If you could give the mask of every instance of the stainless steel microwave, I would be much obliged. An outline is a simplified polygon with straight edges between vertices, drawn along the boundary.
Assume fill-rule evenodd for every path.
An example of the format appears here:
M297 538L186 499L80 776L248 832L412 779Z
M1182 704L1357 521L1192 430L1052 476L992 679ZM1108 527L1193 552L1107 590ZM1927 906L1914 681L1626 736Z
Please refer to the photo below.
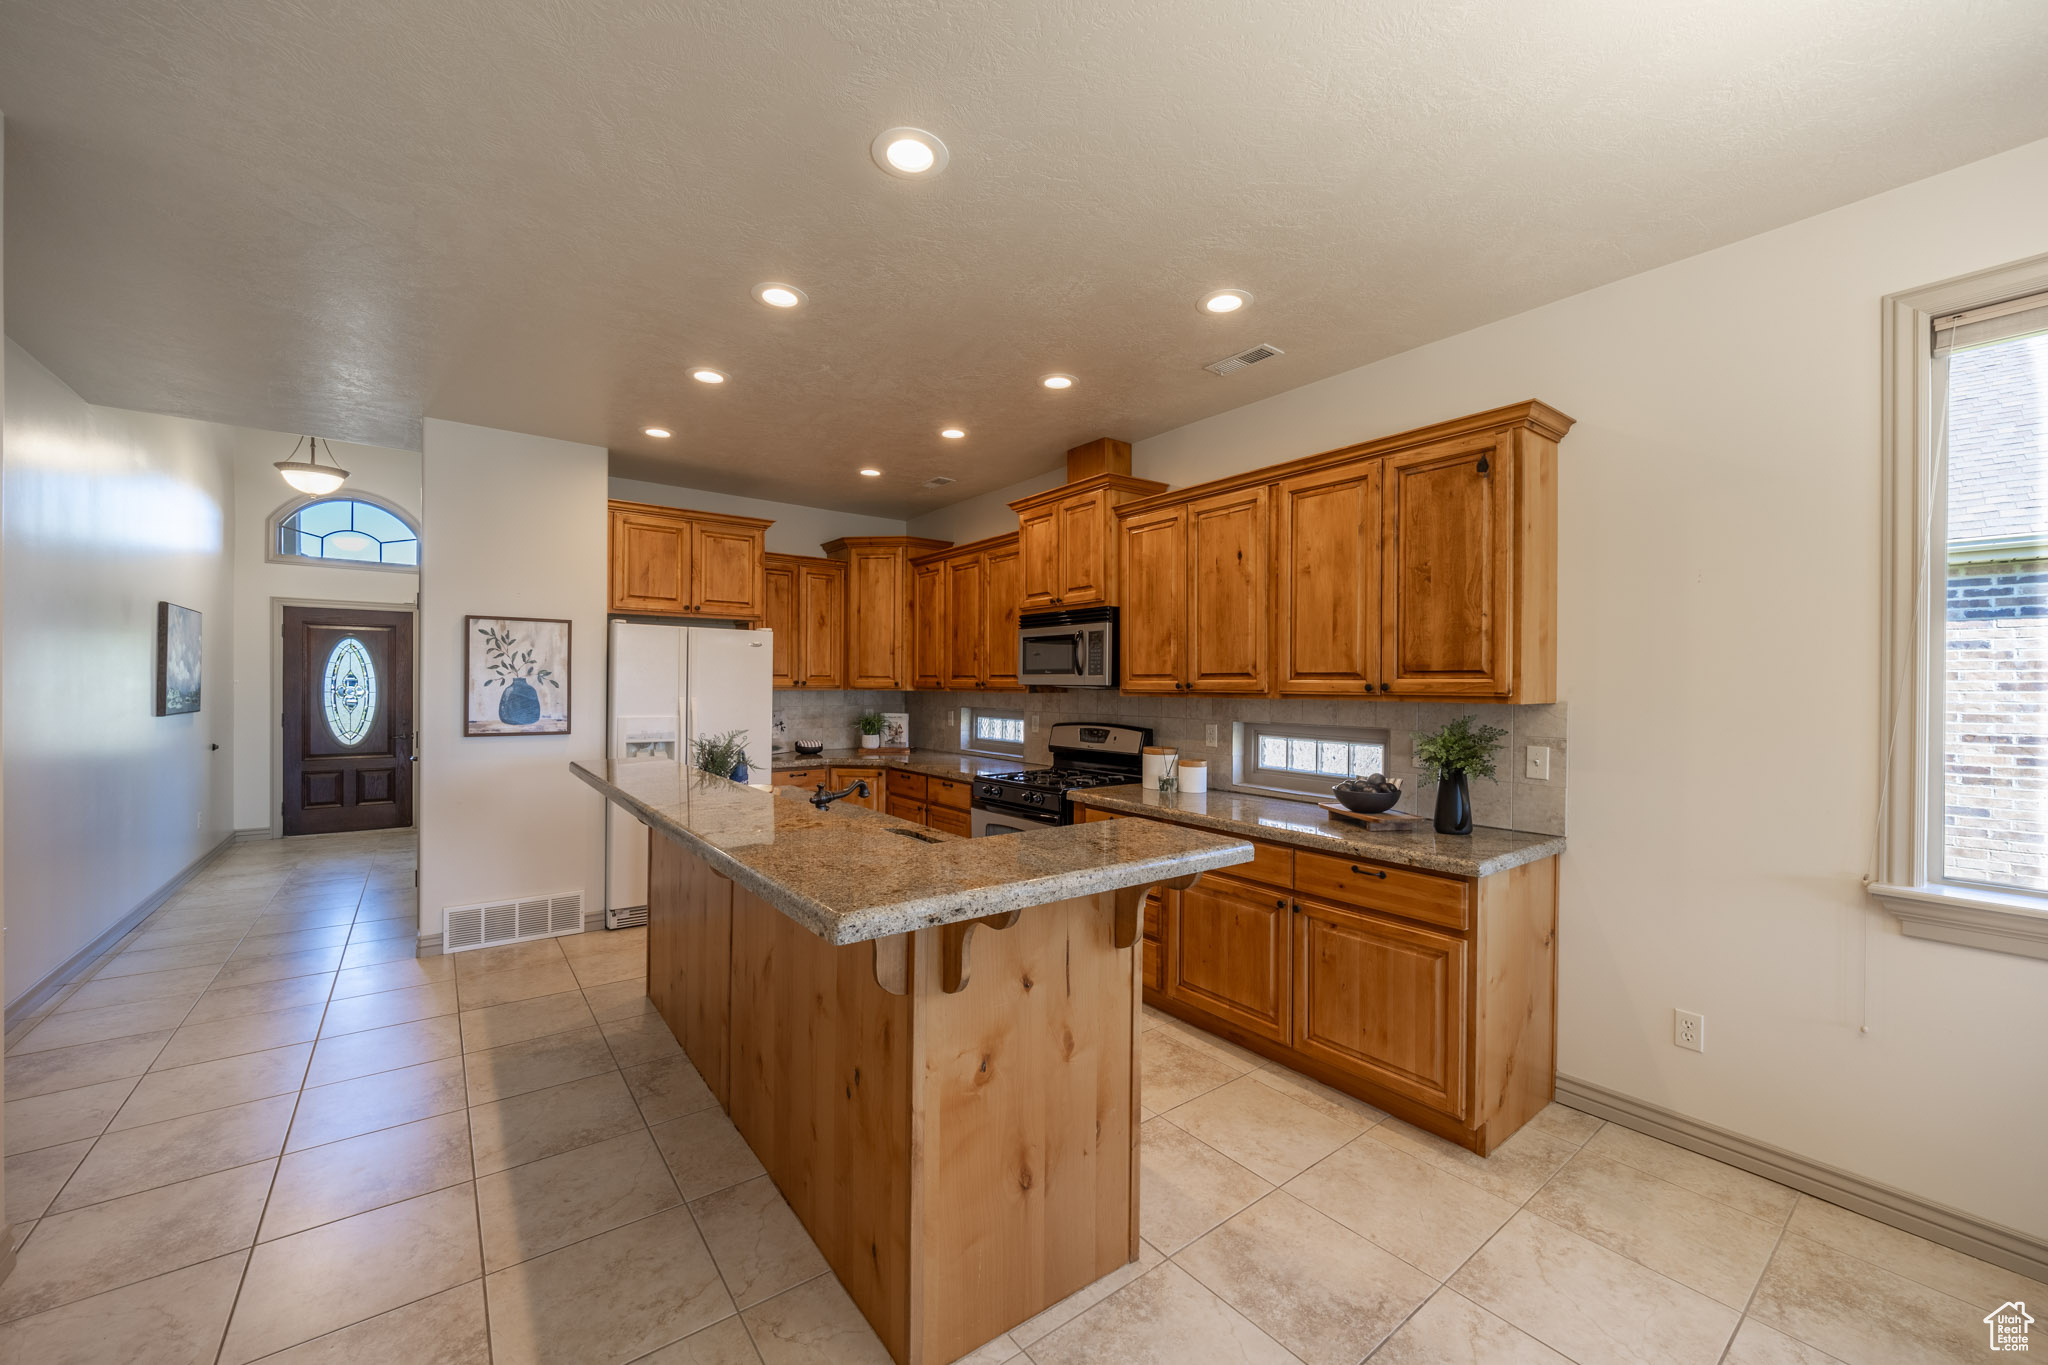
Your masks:
M1111 605L1055 611L1024 613L1019 618L1019 679L1023 684L1071 687L1112 687L1117 685L1117 608Z

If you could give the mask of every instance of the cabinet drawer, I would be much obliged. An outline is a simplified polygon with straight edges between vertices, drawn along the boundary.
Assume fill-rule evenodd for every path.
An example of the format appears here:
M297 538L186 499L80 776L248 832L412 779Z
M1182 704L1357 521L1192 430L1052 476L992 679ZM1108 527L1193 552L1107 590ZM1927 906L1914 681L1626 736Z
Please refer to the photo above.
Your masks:
M900 795L911 801L924 802L927 798L927 777L923 774L893 768L889 773L888 784L891 801Z
M1096 807L1083 805L1079 807L1079 821L1083 823L1107 821L1120 818L1118 814Z
M1461 930L1471 926L1471 886L1466 881L1398 866L1347 859L1302 851L1295 860L1294 886L1301 894Z
M1141 941L1140 945L1143 977L1143 986L1153 990L1162 990L1164 985L1164 957L1161 942L1148 938Z
M934 803L927 806L927 823L930 828L961 837L968 837L971 833L970 817L967 811L954 809Z
M921 825L926 823L926 805L922 802L908 799L896 791L892 782L886 798L886 813L894 817Z
M1261 882L1284 889L1290 889L1294 883L1294 852L1289 848L1257 840L1251 840L1255 855L1252 861L1218 869L1216 875Z
M964 813L969 809L971 802L971 786L967 781L935 777L928 780L928 801L935 807L947 807Z
M827 772L826 768L808 768L777 771L772 774L772 784L778 786L795 786L811 788L826 780Z

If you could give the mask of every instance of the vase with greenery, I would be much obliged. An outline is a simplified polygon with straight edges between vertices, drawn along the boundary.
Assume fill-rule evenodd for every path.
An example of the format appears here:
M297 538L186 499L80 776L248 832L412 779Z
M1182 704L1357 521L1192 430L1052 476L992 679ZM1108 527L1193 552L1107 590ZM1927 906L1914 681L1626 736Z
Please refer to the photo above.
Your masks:
M876 749L880 747L881 737L885 728L885 721L882 713L870 711L860 714L855 723L860 735L860 747L864 749Z
M1469 782L1475 776L1497 781L1495 758L1508 734L1505 729L1477 723L1471 715L1452 720L1437 730L1418 736L1415 750L1416 762L1423 771L1425 785L1433 782L1439 786L1433 827L1441 834L1468 835L1473 830Z
M693 740L693 765L706 774L744 783L750 775L746 752L747 730L734 730Z

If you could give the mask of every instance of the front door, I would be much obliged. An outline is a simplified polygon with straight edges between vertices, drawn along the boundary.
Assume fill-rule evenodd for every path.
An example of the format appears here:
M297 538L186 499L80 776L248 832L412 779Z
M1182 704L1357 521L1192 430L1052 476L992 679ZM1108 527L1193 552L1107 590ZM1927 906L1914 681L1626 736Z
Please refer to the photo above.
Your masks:
M412 614L405 612L326 608L285 607L283 630L283 834L294 835L404 827L413 824L412 761Z

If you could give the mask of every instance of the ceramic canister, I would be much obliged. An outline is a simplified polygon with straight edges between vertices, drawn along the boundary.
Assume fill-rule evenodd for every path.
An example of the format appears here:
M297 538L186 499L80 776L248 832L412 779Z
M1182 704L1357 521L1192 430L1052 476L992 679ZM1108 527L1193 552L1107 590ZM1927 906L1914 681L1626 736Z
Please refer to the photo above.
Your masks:
M1169 777L1174 775L1178 757L1177 750L1159 746L1148 746L1143 751L1141 759L1141 777L1143 787L1149 791L1158 791L1161 777Z
M1178 764L1178 791L1184 794L1197 794L1206 793L1208 786L1208 762L1201 760L1183 760Z

